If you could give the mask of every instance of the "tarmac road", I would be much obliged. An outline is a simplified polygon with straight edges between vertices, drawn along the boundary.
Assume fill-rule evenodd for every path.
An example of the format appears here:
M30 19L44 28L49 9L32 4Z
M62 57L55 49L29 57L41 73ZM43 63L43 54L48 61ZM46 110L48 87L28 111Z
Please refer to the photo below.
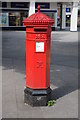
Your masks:
M48 107L33 107L24 104L24 94L23 94L25 83L25 32L8 31L4 31L2 35L2 59L3 57L2 63L3 67L2 74L2 114L3 118L78 118L78 45L80 45L78 42L78 33L76 32L52 32L51 37L51 62L50 75L51 87L53 91L52 94L52 99L54 99L56 100L56 104L54 106Z

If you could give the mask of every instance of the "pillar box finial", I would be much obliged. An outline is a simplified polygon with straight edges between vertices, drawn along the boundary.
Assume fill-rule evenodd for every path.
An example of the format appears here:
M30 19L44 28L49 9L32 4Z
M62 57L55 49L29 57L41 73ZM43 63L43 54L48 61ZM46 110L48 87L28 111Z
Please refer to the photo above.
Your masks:
M40 12L40 6L39 4L37 8L38 12Z

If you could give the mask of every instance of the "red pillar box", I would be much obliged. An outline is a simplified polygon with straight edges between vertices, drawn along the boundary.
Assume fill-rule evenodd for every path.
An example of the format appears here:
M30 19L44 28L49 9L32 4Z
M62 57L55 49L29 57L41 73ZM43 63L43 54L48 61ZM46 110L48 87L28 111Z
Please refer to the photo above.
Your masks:
M32 105L33 106L38 106L43 105L43 106L47 105L47 103L50 98L49 96L51 92L50 85L50 53L51 35L51 26L54 22L54 20L45 15L40 12L40 6L38 6L38 12L34 14L33 14L27 18L23 20L23 22L26 27L26 89L24 90L25 96L24 95L25 101L25 102Z

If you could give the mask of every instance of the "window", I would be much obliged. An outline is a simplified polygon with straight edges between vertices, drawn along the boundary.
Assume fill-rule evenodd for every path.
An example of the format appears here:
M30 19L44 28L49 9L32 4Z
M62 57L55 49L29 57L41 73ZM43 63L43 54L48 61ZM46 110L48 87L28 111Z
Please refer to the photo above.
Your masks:
M2 2L2 7L7 7L7 2Z
M22 23L23 19L26 19L24 18L28 17L28 12L10 12L9 15L9 26L23 26L23 21Z
M40 6L40 8L45 9L49 9L50 7L50 3L38 3L38 1L35 5L35 7L36 9L39 4Z
M80 27L80 10L78 10L78 27Z
M11 8L29 8L29 3L27 2L11 2Z

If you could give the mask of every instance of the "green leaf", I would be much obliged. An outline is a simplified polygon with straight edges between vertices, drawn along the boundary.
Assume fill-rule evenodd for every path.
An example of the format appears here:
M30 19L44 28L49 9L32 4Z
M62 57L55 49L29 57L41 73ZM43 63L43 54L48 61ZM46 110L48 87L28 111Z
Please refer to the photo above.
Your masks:
M57 102L55 100L51 100L49 101L48 102L48 106L51 106Z

